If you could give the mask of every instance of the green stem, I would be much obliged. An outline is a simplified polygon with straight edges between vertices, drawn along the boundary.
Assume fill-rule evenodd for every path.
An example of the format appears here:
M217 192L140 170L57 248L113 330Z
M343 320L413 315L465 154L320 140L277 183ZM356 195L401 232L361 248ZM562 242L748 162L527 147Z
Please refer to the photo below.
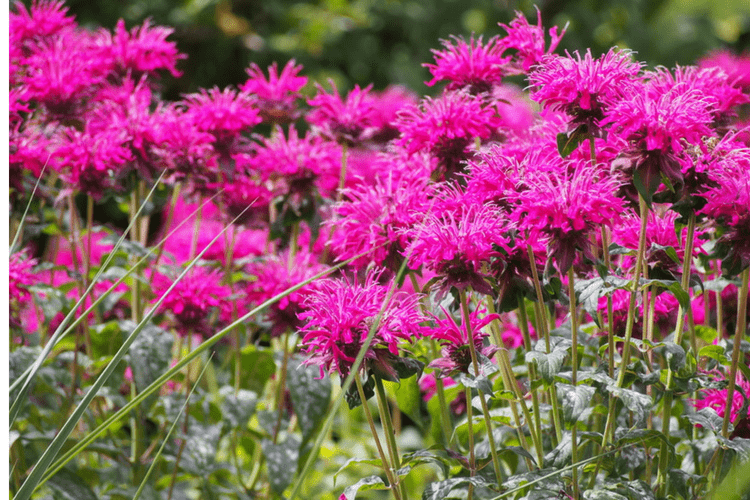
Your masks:
M524 348L526 352L530 352L532 348L528 325L528 320L525 305L525 300L523 295L519 294L518 299L518 314L520 326L524 341ZM541 436L542 432L539 396L536 390L532 388L531 392L532 396L532 404L534 412L534 423L537 435ZM529 375L530 387L538 378L535 366L533 362L527 362L527 367ZM540 455L543 450L539 450Z
M376 392L378 403L378 408L381 421L383 425L392 466L394 477L398 482L399 489L403 500L408 500L408 494L404 484L400 479L397 472L401 468L399 451L395 437L395 433L390 411L383 383L380 377L375 376Z
M466 328L468 341L475 376L480 376L478 358L474 341L474 335L471 327L469 306L465 290L461 289L459 293L464 324ZM496 475L496 479L499 483L501 479L500 464L496 449L491 419L483 391L477 387L477 390L480 400L487 430L489 444L492 457L494 471ZM467 399L467 407L471 407L471 399Z
M273 443L276 444L282 421L284 408L284 396L289 355L289 333L285 332L283 335L283 356L281 370L280 368L275 405L277 412L277 420L274 428Z
M570 314L571 320L572 356L572 368L571 383L575 390L577 384L578 354L578 323L576 299L574 284L575 277L572 265L568 270L568 286ZM571 458L573 463L577 463L578 459L577 430L577 422L573 421L571 427L571 445L572 443ZM578 479L578 469L574 467L572 470L572 474L574 493L574 498L580 498Z
M354 379L360 398L361 404L367 420L379 454L390 488L394 496L397 500L401 500L400 493L395 479L393 475L393 470L383 450L374 422L372 415L370 411L364 389L358 373L354 373Z
M731 418L731 412L736 382L737 372L741 355L741 343L745 334L747 313L749 280L750 269L746 268L742 274L742 282L738 299L738 309L735 333L732 354L732 362L729 377L729 382L722 426L722 436L728 439L728 428Z
M469 467L470 477L474 477L476 474L476 468L475 447L473 431L473 425L472 421L473 417L472 400L472 395L470 387L465 387L465 396L467 408L467 422L469 446ZM468 492L468 500L472 500L473 496L473 484L470 482Z

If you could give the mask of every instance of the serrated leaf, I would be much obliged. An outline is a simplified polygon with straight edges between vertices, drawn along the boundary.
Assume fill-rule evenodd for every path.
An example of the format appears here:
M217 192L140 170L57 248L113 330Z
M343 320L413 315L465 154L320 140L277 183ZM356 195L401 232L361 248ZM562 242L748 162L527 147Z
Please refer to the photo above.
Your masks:
M372 475L361 479L356 483L346 488L343 493L339 498L339 500L354 500L359 490L363 491L376 489L381 490L389 488L379 476Z
M465 485L473 484L476 486L487 486L488 484L484 479L479 476L471 477L452 478L441 481L430 483L423 492L422 500L444 500L452 490L460 486Z
M684 367L686 362L686 354L684 349L680 346L670 341L666 341L663 346L664 354L668 366L672 371L677 371Z
M631 411L634 413L636 420L641 421L645 420L647 414L653 405L651 398L647 395L639 393L635 391L614 386L608 386L607 391L622 400L623 404Z
M711 327L704 325L696 325L695 330L696 338L700 339L708 344L712 344L718 337L718 331Z
M306 440L317 427L327 411L331 395L331 382L329 377L319 378L319 368L312 366L301 365L301 361L294 361L290 364L287 376L287 382L295 412L302 432L303 440Z
M182 459L180 463L180 467L192 474L200 477L208 475L216 469L216 454L221 433L221 425L204 426L193 422L190 427L190 434L187 438L183 452Z
M723 418L718 415L715 409L709 407L705 407L693 413L687 413L685 416L689 422L690 422L694 425L699 425L702 427L710 430L717 434L721 433L723 422Z
M558 398L561 400L564 418L566 422L577 422L583 412L587 409L596 390L594 387L585 385L575 386L558 383L556 386Z
M537 366L539 373L547 383L552 383L555 377L559 372L568 353L568 349L572 344L570 340L564 339L559 339L549 354L536 349L544 348L544 342L538 342L534 351L527 352L525 356L526 362L535 362Z
M437 465L441 470L445 478L449 473L450 467L454 462L448 455L445 450L433 449L425 449L405 454L402 462L404 465L409 464L416 466L426 463L431 463Z
M270 440L266 439L261 442L262 451L267 463L269 480L273 491L280 495L288 487L297 471L299 455L299 450L301 442L298 436L290 435L285 441L275 444Z

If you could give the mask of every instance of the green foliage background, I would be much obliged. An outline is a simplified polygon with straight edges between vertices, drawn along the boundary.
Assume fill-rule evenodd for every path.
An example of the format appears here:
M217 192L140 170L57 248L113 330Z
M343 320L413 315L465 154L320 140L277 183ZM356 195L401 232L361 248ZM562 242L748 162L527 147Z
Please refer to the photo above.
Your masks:
M652 65L690 64L708 51L722 47L739 51L750 50L750 2L743 0L555 0L537 2L506 0L324 0L303 2L290 0L142 0L123 2L104 0L69 0L67 4L80 24L94 28L100 26L112 28L119 18L124 18L129 28L150 17L157 24L173 26L178 47L190 57L179 65L184 72L182 79L165 81L165 97L176 100L181 93L195 92L198 88L242 83L246 78L245 69L251 61L264 68L276 60L282 65L292 57L305 66L305 74L318 81L331 77L343 88L373 83L377 90L391 84L403 84L420 93L430 93L423 83L428 78L428 71L420 65L433 60L429 49L440 48L439 40L454 35L484 34L485 38L504 32L496 23L507 23L518 9L534 20L534 3L540 8L545 27L570 25L559 49L584 51L590 47L595 56L615 45L637 51L639 59Z

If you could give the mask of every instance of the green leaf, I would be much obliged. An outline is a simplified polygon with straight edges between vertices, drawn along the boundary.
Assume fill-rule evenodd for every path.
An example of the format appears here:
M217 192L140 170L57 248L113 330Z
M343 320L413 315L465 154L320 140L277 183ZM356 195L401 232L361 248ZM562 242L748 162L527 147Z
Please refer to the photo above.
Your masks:
M588 126L584 124L579 126L574 130L568 133L561 133L557 134L557 143L558 151L562 158L565 158L571 154L579 145L581 143L589 138Z
M417 377L410 377L405 379L401 379L400 383L396 383L385 381L384 384L386 388L395 398L400 410L411 418L414 423L421 429L425 428L425 423L422 414L422 397Z
M186 439L186 443L184 448L180 466L189 473L199 477L206 476L217 469L216 460L216 454L221 433L221 425L215 425L205 426L193 421L190 427L190 432Z
M650 251L664 251L669 258L675 263L679 265L682 264L678 256L674 247L672 246L666 246L655 243L652 243Z
M665 359L669 368L674 371L677 371L684 367L686 362L686 354L684 349L680 346L670 341L666 341L663 346Z
M416 359L405 357L398 357L393 361L392 365L400 379L406 379L416 375L418 380L420 378L425 365L424 363Z
M712 344L718 337L718 331L711 327L704 325L696 325L695 328L696 337L702 340L708 344Z
M354 383L349 389L345 396L345 398L350 410L360 406L362 402L357 388ZM369 377L363 384L363 390L366 400L369 400L375 394L374 391L375 381L373 377Z
M584 385L574 386L567 384L558 383L556 386L558 398L561 400L565 422L576 422L584 411L588 408L591 400L596 390L593 386Z
M333 476L334 486L338 477L340 473L354 464L365 464L375 466L382 469L382 461L379 459L371 459L355 458L351 458L344 463L337 471Z
M356 483L346 488L341 496L347 500L354 500L359 490L363 491L376 489L381 490L388 489L388 488L382 479L378 476L373 475L361 479Z
M611 385L606 388L608 392L622 400L623 403L628 409L634 413L636 420L641 421L645 420L647 414L653 405L651 398L647 395L639 393L635 391L614 386Z
M441 481L431 483L423 490L422 500L444 500L450 493L454 489L460 486L472 484L476 486L489 486L489 483L480 476L473 477L466 477L452 478Z
M551 384L554 380L554 378L560 370L569 348L572 344L571 340L554 337L550 339L552 351L549 354L542 351L545 347L545 342L538 342L535 347L534 351L527 352L525 358L527 362L536 362L537 367L541 376L542 376L546 383Z
M331 396L331 382L328 376L320 378L320 369L316 366L307 366L302 364L302 359L291 358L287 375L287 383L291 397L294 411L297 416L299 425L302 432L303 440L307 440L325 415L327 411Z
M62 500L97 500L97 496L84 480L67 469L61 469L58 473L51 477L48 482L54 493L54 498Z
M712 344L704 346L699 350L699 357L708 357L716 360L723 365L727 366L731 364L731 359L727 356L725 348L721 346Z
M240 374L240 387L250 390L258 394L262 394L266 383L276 371L276 365L271 352L257 347L253 345L249 345L242 348L240 356L241 369ZM232 374L237 373L233 369Z
M224 398L221 406L223 419L233 429L240 429L245 427L255 411L258 401L258 397L255 392L244 389L239 389L236 394L232 387L226 386L221 388L220 393Z
M653 197L661 184L662 180L659 169L649 161L645 161L636 166L633 176L633 182L638 192L643 198L650 209Z
M685 416L689 422L690 422L694 425L699 425L704 428L711 430L716 434L720 434L723 423L723 418L717 414L716 410L710 407L705 407L693 413L687 413Z
M129 350L131 366L135 383L139 391L147 387L165 371L169 368L172 352L173 336L164 330L152 324L146 324L141 331L140 335L135 339ZM123 328L129 335L136 327L136 323L129 321L123 321ZM144 402L145 408L150 408L158 396L154 395Z
M270 440L263 440L261 444L263 453L266 459L268 470L268 475L273 491L280 495L288 487L295 475L297 470L299 455L299 450L301 442L299 437L290 434L284 442L275 444Z

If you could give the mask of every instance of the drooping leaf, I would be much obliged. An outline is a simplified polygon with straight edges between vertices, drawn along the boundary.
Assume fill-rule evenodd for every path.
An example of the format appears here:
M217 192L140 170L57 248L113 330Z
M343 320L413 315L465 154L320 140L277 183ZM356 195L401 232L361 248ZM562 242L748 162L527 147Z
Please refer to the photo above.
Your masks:
M576 422L584 411L588 408L591 400L595 392L595 388L591 386L585 385L574 386L567 384L558 383L556 386L558 398L561 400L564 418L566 422Z
M354 500L357 494L360 490L364 491L377 489L378 490L388 489L384 481L378 476L373 475L361 479L356 483L346 488L343 493L339 498L339 500Z
M331 395L331 382L329 377L319 378L319 368L312 366L302 365L301 360L293 359L289 366L287 376L287 383L290 393L294 410L297 418L305 441L317 427L327 410Z
M221 432L221 425L213 425L207 426L192 422L190 428L190 433L187 437L180 465L183 469L194 475L201 477L208 475L217 468L216 459L216 455Z
M175 338L167 331L152 324L147 324L130 347L130 362L133 373L133 379L139 391L147 387L163 373L168 369L172 356L172 346ZM123 321L122 326L129 335L135 328L136 324L129 321ZM144 402L145 407L149 408L155 401L157 396L153 395Z
M708 357L717 360L721 364L727 366L731 363L731 359L727 356L725 348L721 346L712 344L701 347L699 351L699 357Z
M431 483L423 490L422 500L443 500L450 494L452 490L460 486L464 486L468 487L469 484L473 484L476 486L489 486L489 483L480 476L473 477L466 477L452 478Z
M557 337L550 338L552 351L549 353L544 352L545 346L544 342L537 342L534 350L526 353L526 362L535 362L540 374L547 384L551 384L563 365L563 362L568 353L568 350L572 344L570 340ZM559 340L552 340L554 338Z
M615 386L608 386L606 391L619 398L628 409L633 412L636 420L641 421L645 420L647 414L653 405L651 398L647 395L639 393L629 389L619 388Z
M353 409L361 405L362 403L359 393L354 383L344 397L350 409ZM375 381L373 377L369 377L363 384L363 391L367 400L374 396L374 391Z

